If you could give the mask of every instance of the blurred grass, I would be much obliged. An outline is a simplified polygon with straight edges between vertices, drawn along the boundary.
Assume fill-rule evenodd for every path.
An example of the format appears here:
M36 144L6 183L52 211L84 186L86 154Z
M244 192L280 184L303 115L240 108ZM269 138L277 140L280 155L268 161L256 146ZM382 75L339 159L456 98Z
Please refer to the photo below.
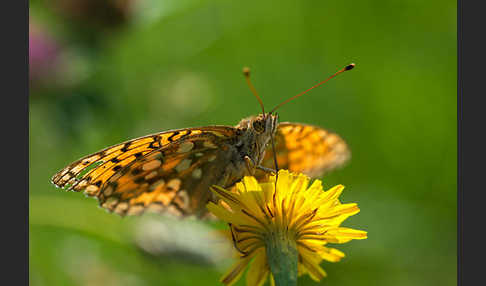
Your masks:
M259 112L258 104L249 91L241 74L242 66L251 66L254 83L268 108L316 83L348 63L356 62L356 68L279 110L281 120L310 123L334 130L347 140L353 153L351 163L323 179L327 187L340 183L346 186L344 202L358 202L362 212L348 221L345 225L369 231L369 239L336 246L348 255L341 263L322 263L329 276L321 284L342 285L456 285L456 1L355 1L351 2L295 1L264 2L252 1L139 1L123 25L107 28L88 17L74 18L43 1L30 0L31 21L44 27L60 45L65 70L41 85L32 85L30 97L30 279L32 285L191 285L215 285L222 273L219 269L172 260L156 261L140 253L133 244L131 231L138 218L119 218L98 208L96 202L79 194L61 192L50 185L49 178L68 163L82 156L127 139L168 129L215 124L234 125L242 118ZM316 285L309 278L302 278L299 285Z

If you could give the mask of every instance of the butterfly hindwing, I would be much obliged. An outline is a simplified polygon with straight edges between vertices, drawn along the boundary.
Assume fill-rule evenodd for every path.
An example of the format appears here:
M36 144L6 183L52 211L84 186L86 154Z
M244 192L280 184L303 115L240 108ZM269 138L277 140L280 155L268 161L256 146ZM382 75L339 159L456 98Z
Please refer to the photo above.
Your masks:
M201 192L199 187L211 179L210 169L216 167L209 163L216 161L222 151L225 140L234 137L235 128L224 126L210 126L212 127L192 128L169 131L139 138L107 148L94 154L85 157L71 164L56 174L52 180L57 186L76 191L82 191L91 196L96 196L103 207L121 214L137 214L148 208L164 210L169 209L174 213L191 214L199 208L198 202L203 200L194 197L207 196L208 192Z
M287 169L293 172L300 172L306 174L311 177L317 177L331 170L344 164L350 158L350 152L344 140L334 133L316 126L305 124L284 122L279 124L275 136L275 150L279 169ZM269 144L266 149L266 153L261 165L268 168L275 169L272 146Z

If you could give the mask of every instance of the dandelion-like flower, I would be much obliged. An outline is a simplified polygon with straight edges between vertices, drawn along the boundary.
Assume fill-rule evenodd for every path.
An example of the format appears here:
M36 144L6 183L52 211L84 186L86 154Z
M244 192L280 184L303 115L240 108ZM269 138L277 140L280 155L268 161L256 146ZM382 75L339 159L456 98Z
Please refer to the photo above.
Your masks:
M360 212L356 203L342 204L338 199L344 188L341 184L324 191L320 180L315 180L309 188L309 178L302 174L295 174L280 169L277 181L275 176L271 176L269 182L259 183L254 177L248 176L236 185L236 192L231 192L215 185L211 190L221 199L218 204L209 203L208 208L213 214L229 224L231 237L240 258L221 279L224 284L231 285L239 279L248 264L253 261L247 273L247 285L263 285L269 275L272 283L279 285L296 285L297 275L309 274L311 278L318 281L327 275L319 264L324 260L337 263L345 254L336 249L327 247L326 243L344 243L354 239L366 239L368 234L364 231L351 229L339 226L345 219Z

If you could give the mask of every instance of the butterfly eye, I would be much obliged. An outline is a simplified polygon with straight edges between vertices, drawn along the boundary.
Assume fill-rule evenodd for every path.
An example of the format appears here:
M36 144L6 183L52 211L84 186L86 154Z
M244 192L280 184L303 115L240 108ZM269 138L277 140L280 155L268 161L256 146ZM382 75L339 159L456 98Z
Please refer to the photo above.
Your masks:
M265 130L264 122L259 120L255 121L254 121L252 125L253 125L254 130L259 133L263 133Z

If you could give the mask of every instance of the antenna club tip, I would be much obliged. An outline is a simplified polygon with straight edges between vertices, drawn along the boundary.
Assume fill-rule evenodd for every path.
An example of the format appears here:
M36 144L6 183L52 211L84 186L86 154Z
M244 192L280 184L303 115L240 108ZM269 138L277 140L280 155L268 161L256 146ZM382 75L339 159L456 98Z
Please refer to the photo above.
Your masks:
M243 73L245 76L249 76L250 74L250 68L248 67L244 67L243 69Z
M346 72L347 71L353 69L355 66L355 64L353 63L350 64L345 67Z

